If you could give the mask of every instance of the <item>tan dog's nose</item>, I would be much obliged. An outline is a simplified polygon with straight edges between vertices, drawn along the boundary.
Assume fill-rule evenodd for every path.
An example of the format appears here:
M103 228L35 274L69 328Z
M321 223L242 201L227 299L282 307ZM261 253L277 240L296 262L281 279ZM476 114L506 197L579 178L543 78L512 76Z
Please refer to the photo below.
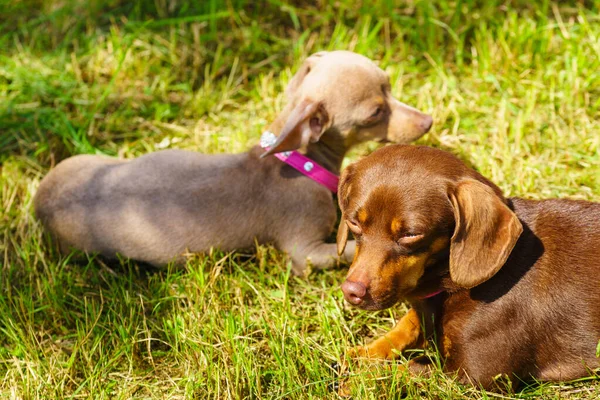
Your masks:
M420 127L422 128L425 133L429 131L430 130L433 123L433 118L427 114L420 123Z
M367 292L367 288L363 283L347 280L340 286L344 294L345 299L350 303L354 305L358 305L363 302L363 299Z

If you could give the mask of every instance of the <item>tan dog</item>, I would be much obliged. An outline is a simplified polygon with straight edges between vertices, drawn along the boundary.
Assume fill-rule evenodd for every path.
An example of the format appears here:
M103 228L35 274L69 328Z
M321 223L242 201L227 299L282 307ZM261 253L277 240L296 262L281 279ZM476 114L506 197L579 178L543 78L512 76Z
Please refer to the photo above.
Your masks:
M203 252L215 247L226 251L253 247L255 239L260 243L272 243L292 256L294 272L303 273L308 259L315 268L327 268L337 261L335 245L324 243L336 222L336 209L330 191L272 156L261 158L263 150L258 146L246 153L230 155L206 155L180 150L160 151L129 161L90 155L75 156L62 162L43 179L35 198L36 213L64 250L74 248L115 258L117 254L157 265L179 260L185 252ZM345 153L352 145L368 140L388 140L405 143L415 140L428 131L432 123L431 117L401 103L393 97L387 75L369 59L349 51L318 52L307 59L287 87L288 104L268 130L280 136L267 154L302 148L311 159L333 173L338 173ZM349 260L354 250L350 247L342 259Z
M536 379L546 381L569 380L589 375L591 369L600 367L596 351L600 336L600 204L582 201L506 199L494 184L449 153L427 147L407 146L388 146L348 167L341 177L339 199L344 221L338 232L338 248L342 251L350 229L357 240L356 255L341 289L349 302L364 309L377 310L389 307L401 300L407 300L413 307L386 336L350 352L351 356L391 359L404 350L421 347L426 339L435 340L442 357L444 371L457 373L462 382L471 382L488 390L496 387L496 378L506 376L517 386L521 380ZM428 370L427 360L416 359L409 364L412 371Z

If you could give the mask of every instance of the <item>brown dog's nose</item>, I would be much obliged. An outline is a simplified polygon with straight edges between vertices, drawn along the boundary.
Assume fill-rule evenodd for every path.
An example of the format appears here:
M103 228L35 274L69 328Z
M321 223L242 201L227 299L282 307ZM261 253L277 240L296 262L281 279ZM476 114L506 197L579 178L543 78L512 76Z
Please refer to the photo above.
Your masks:
M420 123L421 127L422 128L424 132L428 132L430 129L433 123L433 119L431 116L427 115L426 115Z
M363 297L365 296L367 291L366 287L363 283L346 280L341 286L341 288L344 294L345 299L349 302L354 305L359 305L363 301Z

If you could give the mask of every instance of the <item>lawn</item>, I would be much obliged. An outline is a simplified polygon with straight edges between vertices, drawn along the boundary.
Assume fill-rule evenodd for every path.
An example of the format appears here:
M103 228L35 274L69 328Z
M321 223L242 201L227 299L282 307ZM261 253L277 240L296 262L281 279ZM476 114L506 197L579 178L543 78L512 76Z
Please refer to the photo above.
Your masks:
M320 50L349 49L373 58L390 74L395 96L434 116L433 130L418 142L452 151L500 186L507 195L531 198L563 197L600 201L600 1L445 0L369 1L340 0L307 6L299 0L211 0L191 2L172 0L0 0L0 259L0 397L20 399L79 398L223 398L316 399L337 397L329 388L338 379L329 364L341 358L347 348L383 334L406 309L404 305L377 313L355 310L344 303L339 286L345 277L345 268L311 274L306 280L292 276L284 255L261 245L255 252L226 254L217 251L189 258L186 268L149 269L126 260L110 266L95 258L59 254L33 215L32 199L42 177L62 159L78 153L95 153L130 158L167 148L182 148L205 153L242 152L257 143L262 131L283 107L283 87L307 55ZM600 398L600 383L592 378L566 384L535 384L502 396L459 385L439 372L428 380L414 380L401 390L402 375L377 366L374 371L352 370L354 398L432 398ZM371 143L356 148L345 162L357 159L379 146Z

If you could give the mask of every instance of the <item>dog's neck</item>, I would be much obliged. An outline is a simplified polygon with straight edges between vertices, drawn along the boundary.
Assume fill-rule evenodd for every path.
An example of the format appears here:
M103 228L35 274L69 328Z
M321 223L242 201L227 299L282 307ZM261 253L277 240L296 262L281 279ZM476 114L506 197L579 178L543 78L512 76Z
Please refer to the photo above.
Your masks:
M344 157L348 149L345 143L344 138L340 132L335 129L330 129L323 134L318 142L309 144L306 149L297 150L302 153L332 173L339 175ZM278 136L283 128L288 117L289 111L286 106L286 108L269 127L267 130Z
M332 172L339 176L344 157L348 149L346 147L344 143L344 139L338 130L331 130L325 132L318 142L309 144L306 151L306 156L310 158L331 172Z

